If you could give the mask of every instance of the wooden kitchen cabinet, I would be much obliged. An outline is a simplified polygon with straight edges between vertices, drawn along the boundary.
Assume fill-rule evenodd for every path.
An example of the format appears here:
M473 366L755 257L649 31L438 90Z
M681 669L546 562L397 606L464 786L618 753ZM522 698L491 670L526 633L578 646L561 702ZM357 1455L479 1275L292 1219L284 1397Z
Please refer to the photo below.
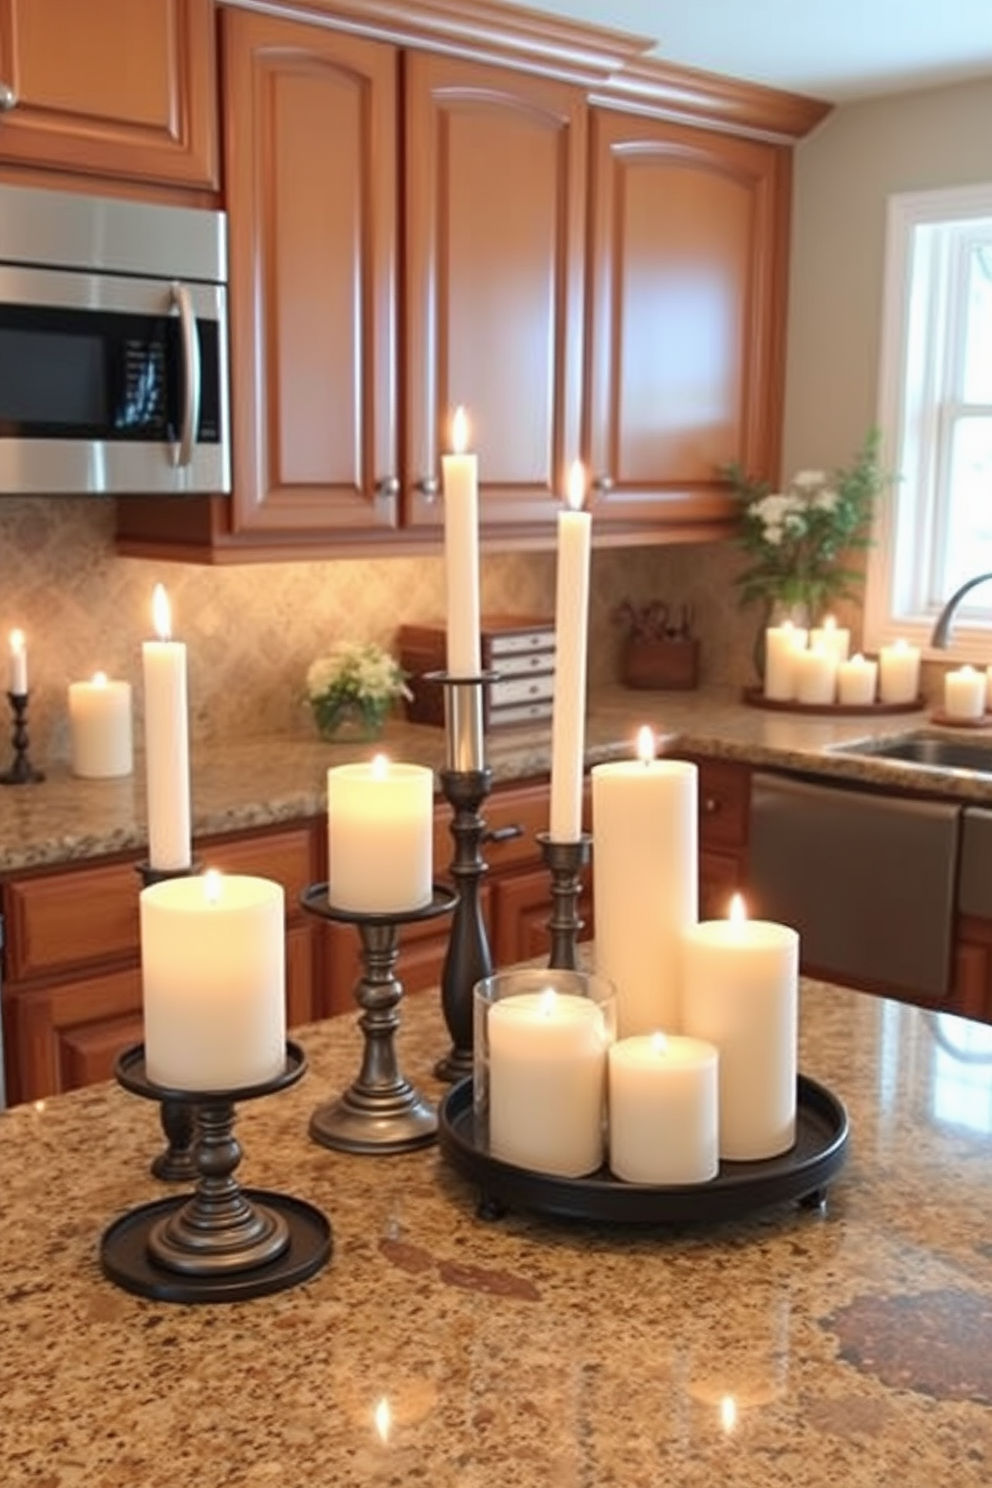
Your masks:
M590 113L591 159L587 371L582 444L591 475L596 525L664 526L671 538L699 536L700 528L728 526L735 512L719 468L735 461L758 476L776 477L782 402L791 153L786 145L595 107Z
M108 861L82 863L10 875L0 888L6 932L5 971L2 992L7 1096L10 1103L42 1097L111 1076L116 1057L123 1048L140 1041L142 1034L137 854ZM206 867L270 878L282 884L286 895L286 981L287 1023L291 1027L322 1015L319 945L311 919L299 908L299 894L318 877L320 854L314 822L306 822L210 839L195 844L196 858Z
M215 189L218 183L216 96L214 0L7 0L0 1L0 162L171 186Z
M695 758L698 771L698 906L700 919L726 918L733 893L746 890L748 829L750 806L750 767L731 761L708 758Z

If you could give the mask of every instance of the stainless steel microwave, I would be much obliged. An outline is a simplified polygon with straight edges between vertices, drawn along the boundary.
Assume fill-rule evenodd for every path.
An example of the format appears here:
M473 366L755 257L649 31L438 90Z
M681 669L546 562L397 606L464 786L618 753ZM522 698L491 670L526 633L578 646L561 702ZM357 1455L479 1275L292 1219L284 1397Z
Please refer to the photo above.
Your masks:
M220 212L0 185L0 495L90 494L137 495L230 491L226 290L226 217Z

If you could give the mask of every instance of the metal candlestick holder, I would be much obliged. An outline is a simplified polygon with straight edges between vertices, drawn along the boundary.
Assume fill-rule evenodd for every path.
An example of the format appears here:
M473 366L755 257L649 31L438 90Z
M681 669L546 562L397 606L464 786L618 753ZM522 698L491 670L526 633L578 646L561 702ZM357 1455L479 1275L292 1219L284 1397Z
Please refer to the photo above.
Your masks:
M147 1204L124 1214L105 1231L100 1245L103 1274L126 1290L159 1301L188 1302L241 1300L282 1290L308 1279L324 1265L332 1249L331 1227L325 1216L311 1205L279 1193L241 1189L233 1175L243 1155L233 1132L236 1102L282 1090L297 1082L306 1070L306 1058L300 1046L288 1041L284 1069L269 1081L228 1091L196 1091L198 1138L195 1147L197 1181L194 1193ZM118 1057L115 1074L126 1090L159 1101L189 1099L189 1093L164 1089L147 1076L143 1046L136 1046Z
M553 842L548 833L537 833L537 839L552 879L552 916L549 922L551 937L551 950L548 964L550 968L578 970L577 941L584 924L577 911L582 885L581 872L590 862L592 837L583 833L577 842Z
M8 691L7 695L13 717L12 738L15 756L9 769L0 774L0 784L13 785L36 783L43 781L45 777L43 772L32 766L28 757L29 740L27 726L27 709L29 697L28 693L21 694Z
M185 1098L164 1098L160 1105L160 1122L167 1145L151 1162L151 1173L164 1182L192 1182L197 1174L194 1152L194 1143L196 1131L196 1105ZM188 868L172 869L156 869L148 861L136 865L144 887L174 878L190 876L199 873L199 865L193 862Z
M457 899L450 890L435 887L428 905L407 911L372 913L339 909L330 902L328 884L320 883L307 888L299 899L304 909L329 921L356 925L360 937L363 972L353 991L362 1011L358 1021L365 1040L359 1076L343 1094L314 1110L309 1128L312 1139L332 1149L356 1153L395 1153L421 1147L437 1139L437 1118L435 1109L399 1071L394 1040L400 1021L397 1010L404 988L394 972L399 954L399 926L449 913Z
M429 679L440 682L445 689L446 765L440 773L441 788L454 813L450 826L456 850L449 870L459 893L442 971L441 1006L452 1043L449 1052L434 1066L437 1078L453 1083L473 1073L473 990L476 982L492 974L492 963L479 895L480 881L488 869L480 850L487 826L478 809L492 788L492 772L484 763L483 703L482 688L498 675L488 671L473 678L457 678L445 673L431 673Z

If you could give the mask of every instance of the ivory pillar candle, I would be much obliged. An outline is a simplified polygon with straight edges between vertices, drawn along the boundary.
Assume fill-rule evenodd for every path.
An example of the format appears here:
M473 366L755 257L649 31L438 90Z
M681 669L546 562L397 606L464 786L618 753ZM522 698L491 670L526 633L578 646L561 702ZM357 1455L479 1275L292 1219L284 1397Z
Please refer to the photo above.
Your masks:
M822 625L811 630L809 637L810 648L820 646L834 656L838 663L848 660L850 644L850 631L848 627L839 626L832 615L827 615Z
M719 1156L728 1160L763 1160L788 1150L795 1141L799 936L791 927L767 921L747 921L738 895L728 920L701 922L685 931L684 946L683 1032L712 1043L719 1049Z
M426 767L392 762L379 754L371 762L351 763L327 770L329 902L346 911L383 914L420 908L429 903L432 893L433 773Z
M796 700L807 705L827 705L835 702L838 664L835 655L821 644L799 653L796 659Z
M595 1171L603 1161L606 1066L610 1030L602 1008L593 998L555 990L550 972L548 985L541 991L502 996L487 1008L489 1149L494 1157L521 1167L567 1177L579 1177Z
M987 681L985 673L969 665L965 665L956 670L948 671L944 678L944 712L950 718L965 720L977 720L982 718L986 709L986 689Z
M27 654L25 637L22 630L16 629L9 634L9 691L16 696L25 696L28 691Z
M580 840L585 741L586 677L588 642L589 571L591 536L591 515L582 509L585 492L585 471L578 460L570 467L568 487L568 508L558 514L555 649L555 677L552 723L552 752L550 818L550 840L567 844Z
M450 676L464 678L477 677L481 670L481 639L478 534L478 462L476 454L467 452L468 430L465 409L458 406L452 420L453 453L442 455L442 471L444 514L444 539L447 615L446 644L447 669Z
M213 872L164 880L142 890L139 897L146 1067L150 1079L165 1088L180 1091L228 1091L263 1083L281 1072L285 1059L285 916L283 887L266 879Z
M796 692L798 655L802 653L806 646L808 633L805 628L794 625L792 621L786 620L781 625L767 628L765 632L765 663L764 694L769 700L790 701L795 698Z
M871 705L875 700L877 687L878 665L874 660L868 660L859 652L852 657L839 663L837 673L837 697L840 704L851 706Z
M110 778L130 775L133 763L131 689L128 682L109 680L103 672L96 672L91 680L71 683L68 691L72 772L82 778Z
M658 1184L691 1184L709 1181L718 1172L718 1051L713 1044L696 1039L657 1033L623 1039L612 1045L608 1055L608 1139L610 1168L618 1178L631 1182Z
M598 765L592 768L593 854L593 887L596 910L596 969L616 986L618 1035L622 1038L663 1028L679 1029L683 930L697 919L698 801L698 768L689 762L653 759L653 737L645 728L639 742L640 759Z
M879 700L888 704L910 703L916 701L919 695L920 679L920 650L900 637L890 645L881 646L879 654Z
M191 830L186 645L171 639L171 613L167 594L161 585L156 585L153 595L153 619L158 639L143 644L144 714L149 860L152 869L171 870L189 868L191 861Z

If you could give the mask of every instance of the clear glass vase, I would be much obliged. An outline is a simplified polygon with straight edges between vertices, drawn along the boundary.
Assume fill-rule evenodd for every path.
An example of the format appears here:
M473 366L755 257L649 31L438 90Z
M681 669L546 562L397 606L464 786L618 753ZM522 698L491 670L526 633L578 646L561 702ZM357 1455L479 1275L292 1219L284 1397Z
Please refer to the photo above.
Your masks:
M361 702L357 700L340 704L333 708L314 709L314 715L320 737L330 742L347 743L357 743L373 741L379 738L383 732L389 705L375 702Z

